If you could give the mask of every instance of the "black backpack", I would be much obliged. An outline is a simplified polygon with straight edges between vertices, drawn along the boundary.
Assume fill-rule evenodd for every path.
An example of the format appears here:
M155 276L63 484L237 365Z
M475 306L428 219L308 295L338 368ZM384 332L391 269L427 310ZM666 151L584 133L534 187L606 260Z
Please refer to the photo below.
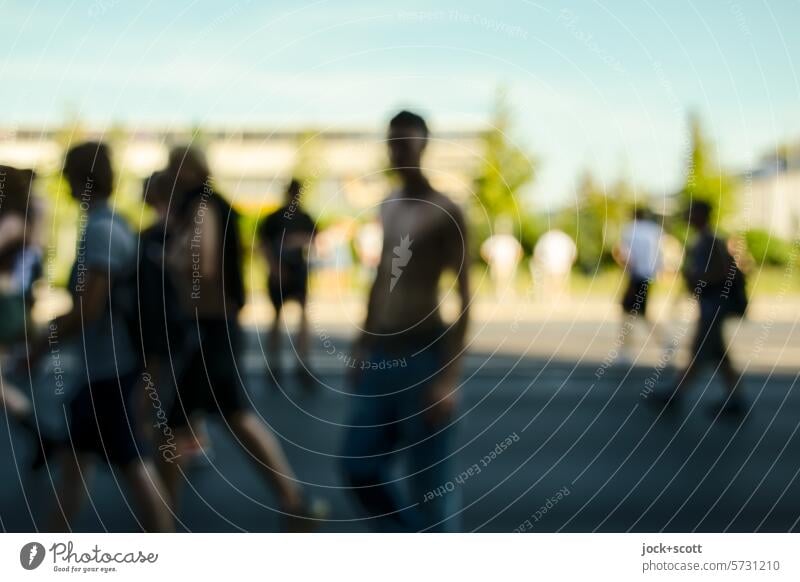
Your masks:
M746 277L744 273L733 261L733 268L735 270L729 292L723 296L727 299L728 313L735 315L742 316L746 315L749 304L746 287Z
M746 276L744 272L740 269L736 260L729 251L723 240L720 244L714 246L720 249L721 258L726 266L725 273L720 294L722 300L728 314L739 316L745 316L749 305L749 300L747 295Z

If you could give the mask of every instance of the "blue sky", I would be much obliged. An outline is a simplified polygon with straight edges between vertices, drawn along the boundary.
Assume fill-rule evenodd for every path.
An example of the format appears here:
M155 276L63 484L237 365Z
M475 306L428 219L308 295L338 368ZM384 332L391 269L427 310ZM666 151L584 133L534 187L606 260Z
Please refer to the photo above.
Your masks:
M541 205L569 202L578 174L587 167L609 182L622 172L643 188L662 194L679 184L686 153L686 114L691 109L700 113L717 146L720 162L734 170L743 170L781 141L800 141L800 36L797 25L800 0L617 1L531 2L522 0L409 2L299 1L164 2L123 0L43 1L0 3L4 32L0 39L0 72L7 88L0 93L1 125L58 123L70 109L92 123L123 121L131 124L250 123L261 126L380 127L397 107L413 107L428 115L433 128L486 123L497 85L506 85L516 119L513 137L539 159L541 171L530 195Z

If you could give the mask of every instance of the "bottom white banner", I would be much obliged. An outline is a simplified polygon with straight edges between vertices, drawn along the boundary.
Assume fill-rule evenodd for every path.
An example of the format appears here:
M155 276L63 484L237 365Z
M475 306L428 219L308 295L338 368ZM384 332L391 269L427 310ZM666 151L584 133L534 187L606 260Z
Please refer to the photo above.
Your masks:
M470 581L579 579L581 575L593 580L800 580L800 537L789 534L374 534L0 534L0 580L75 579L141 580L178 581L189 575L201 580L243 581L250 580L403 581L427 581L435 579Z

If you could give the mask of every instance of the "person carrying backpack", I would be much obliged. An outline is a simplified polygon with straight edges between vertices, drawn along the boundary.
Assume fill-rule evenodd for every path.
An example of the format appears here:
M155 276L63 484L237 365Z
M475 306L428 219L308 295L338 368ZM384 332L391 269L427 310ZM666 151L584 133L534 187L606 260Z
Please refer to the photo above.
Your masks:
M697 232L697 239L688 251L683 271L685 282L698 301L698 320L687 367L679 374L674 388L656 399L665 404L674 404L680 401L687 387L695 380L701 364L712 364L720 373L728 394L725 398L714 406L712 410L715 414L742 414L746 409L745 402L741 394L742 390L740 374L732 363L723 336L723 324L730 316L743 316L747 308L745 277L727 248L727 242L710 228L711 205L703 201L694 201L687 213L688 222Z

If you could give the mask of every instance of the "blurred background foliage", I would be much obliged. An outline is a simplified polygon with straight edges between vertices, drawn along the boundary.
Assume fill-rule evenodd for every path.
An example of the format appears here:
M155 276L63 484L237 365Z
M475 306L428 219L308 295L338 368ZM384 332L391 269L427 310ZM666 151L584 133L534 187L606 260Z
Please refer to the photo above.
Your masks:
M471 253L476 266L483 266L479 251L481 243L495 231L499 221L511 222L513 234L520 240L526 259L520 265L521 277L528 277L526 261L539 237L550 228L557 228L571 235L577 246L576 276L596 277L607 270L619 271L612 258L612 250L619 240L621 230L636 206L647 207L654 198L650 193L637 190L627 178L622 177L609 184L604 183L587 171L578 179L573 204L545 212L535 208L529 193L535 182L540 161L516 139L513 112L508 104L507 92L501 88L496 91L489 127L483 136L483 157L474 178L474 195L466 210L471 231ZM741 235L755 264L767 268L799 267L796 241L782 240L759 228L736 233L734 220L738 210L737 179L723 169L716 160L714 144L707 138L700 118L693 114L688 119L689 140L683 186L674 198L674 207L670 210L652 207L658 221L681 242L690 242L690 234L680 212L694 200L707 200L717 209L713 219L719 230L730 235ZM62 285L66 282L75 247L78 211L59 172L40 175L39 189L45 201L44 235L47 241L52 284ZM316 217L320 231L337 222L354 221L344 210L327 206L319 189L326 172L317 153L319 133L310 129L299 137L294 175L304 181L304 202ZM275 205L260 208L241 208L240 229L245 255L245 280L252 293L261 293L265 286L265 266L257 246L256 229L258 223ZM117 185L113 201L117 210L138 230L146 228L154 218L152 212L142 204L142 182L118 163ZM58 145L64 150L85 138L85 132L77 115L69 113L58 135ZM122 125L114 125L107 131L107 141L119 159L128 138ZM205 142L202 126L192 131L192 143L202 148ZM773 280L768 274L763 281Z

